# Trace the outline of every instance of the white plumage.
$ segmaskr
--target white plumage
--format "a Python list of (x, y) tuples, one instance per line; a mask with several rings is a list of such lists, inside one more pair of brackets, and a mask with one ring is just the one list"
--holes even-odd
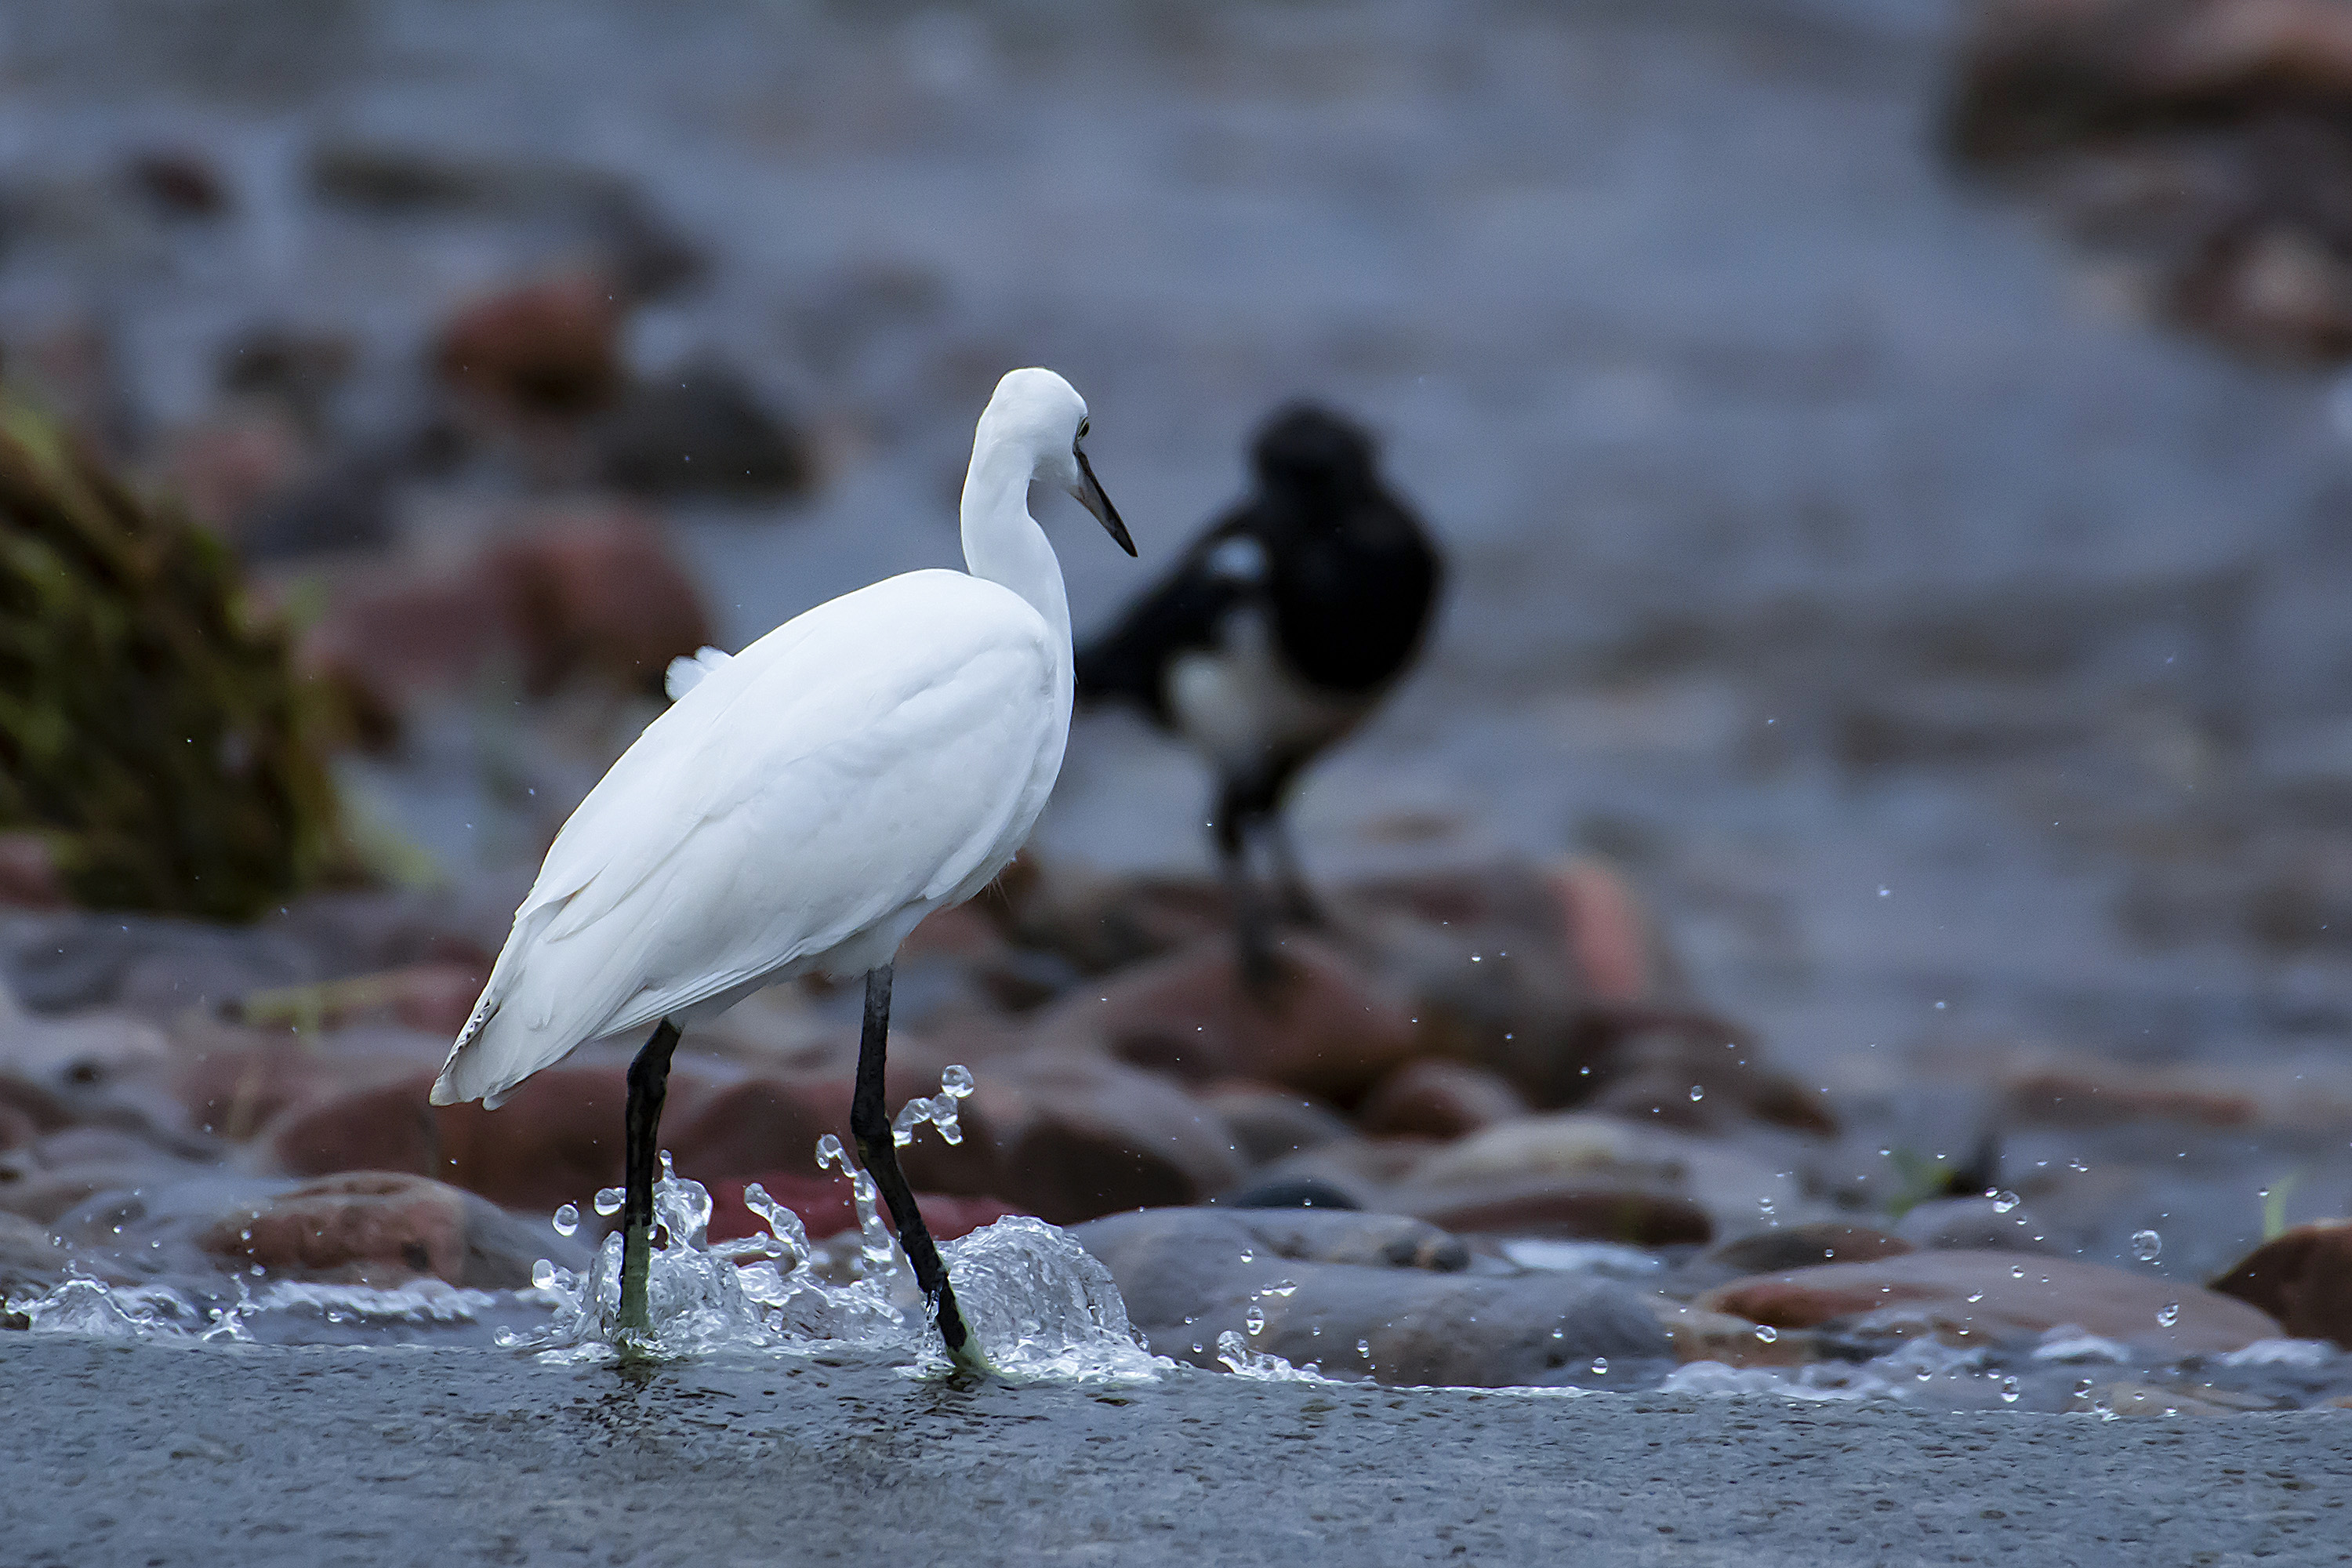
[(888, 579), (811, 609), (730, 658), (709, 649), (670, 669), (675, 705), (649, 726), (571, 816), (551, 847), (473, 1014), (432, 1090), (434, 1103), (500, 1102), (525, 1079), (588, 1041), (709, 1018), (765, 984), (815, 969), (845, 976), (881, 967), (924, 914), (972, 896), (1003, 868), (1029, 833), (1058, 774), (1073, 700), (1070, 623), (1057, 561), (1025, 504), (1032, 479), (1062, 483), (1133, 551), (1076, 445), (1087, 422), (1084, 402), (1053, 372), (1028, 369), (1006, 375), (980, 423), (961, 509), (968, 573), (924, 570)]

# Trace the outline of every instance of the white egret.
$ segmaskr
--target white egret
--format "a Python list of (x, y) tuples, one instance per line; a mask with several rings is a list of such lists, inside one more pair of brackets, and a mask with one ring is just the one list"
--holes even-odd
[(1057, 776), (1066, 742), (1074, 685), (1070, 614), (1056, 555), (1026, 505), (1032, 481), (1060, 485), (1132, 556), (1135, 546), (1087, 461), (1087, 406), (1059, 374), (1032, 367), (1005, 374), (979, 421), (960, 509), (966, 572), (924, 570), (896, 576), (815, 606), (730, 658), (712, 649), (671, 667), (672, 708), (652, 722), (573, 813), (553, 843), (475, 1009), (432, 1089), (433, 1103), (501, 1103), (526, 1078), (588, 1042), (653, 1027), (627, 1076), (621, 1329), (646, 1331), (656, 1141), (671, 1055), (682, 1028), (717, 1015), (767, 984), (812, 971), (866, 978), (866, 1014), (850, 1126), (951, 1353), (978, 1364), (938, 1254), (898, 1166), (883, 1091), (893, 956), (924, 915), (973, 896), (1005, 866), (1028, 835)]

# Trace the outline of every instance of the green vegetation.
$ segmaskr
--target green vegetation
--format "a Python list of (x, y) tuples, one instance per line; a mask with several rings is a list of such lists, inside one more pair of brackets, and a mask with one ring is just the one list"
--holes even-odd
[(84, 905), (235, 920), (253, 917), (321, 877), (342, 852), (335, 792), (326, 763), (326, 700), (295, 670), (283, 624), (252, 612), (233, 555), (173, 505), (142, 502), (54, 423), (0, 393), (0, 830), (35, 830), (45, 839), (71, 894)]

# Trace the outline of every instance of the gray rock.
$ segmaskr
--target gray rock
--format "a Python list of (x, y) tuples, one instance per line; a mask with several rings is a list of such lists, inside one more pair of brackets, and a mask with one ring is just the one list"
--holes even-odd
[[(1440, 1272), (1426, 1264), (1453, 1255), (1401, 1216), (1183, 1209), (1115, 1215), (1077, 1227), (1072, 1234), (1113, 1271), (1133, 1321), (1159, 1353), (1208, 1367), (1217, 1364), (1220, 1334), (1241, 1332), (1249, 1350), (1320, 1365), (1330, 1376), (1367, 1376), (1387, 1384), (1483, 1386), (1562, 1384), (1601, 1355), (1619, 1363), (1670, 1355), (1669, 1345), (1643, 1293), (1611, 1281), (1561, 1275), (1491, 1276)], [(1361, 1258), (1360, 1262), (1314, 1262), (1314, 1256)], [(1278, 1243), (1309, 1256), (1286, 1256)]]
[(2048, 1238), (2046, 1229), (2021, 1206), (2001, 1212), (1990, 1198), (1969, 1197), (1928, 1200), (1911, 1208), (1895, 1226), (1895, 1235), (1923, 1249), (1998, 1249), (2057, 1255), (2062, 1249)]
[(55, 1243), (40, 1225), (11, 1214), (0, 1213), (0, 1302), (41, 1294), (61, 1281), (68, 1258), (65, 1250)]

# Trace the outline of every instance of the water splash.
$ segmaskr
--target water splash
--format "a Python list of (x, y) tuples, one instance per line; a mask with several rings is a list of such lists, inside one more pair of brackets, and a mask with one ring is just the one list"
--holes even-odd
[(893, 1124), (893, 1142), (898, 1148), (910, 1144), (916, 1128), (927, 1122), (935, 1126), (943, 1141), (950, 1145), (959, 1145), (962, 1139), (960, 1119), (960, 1101), (973, 1093), (974, 1079), (968, 1068), (953, 1064), (942, 1071), (940, 1093), (934, 1097), (915, 1097), (905, 1104)]
[[(799, 1216), (753, 1183), (745, 1188), (745, 1204), (765, 1225), (767, 1234), (714, 1244), (706, 1239), (712, 1205), (702, 1184), (676, 1175), (667, 1154), (655, 1189), (656, 1235), (648, 1281), (650, 1331), (628, 1336), (631, 1352), (661, 1360), (734, 1351), (865, 1352), (906, 1361), (917, 1375), (944, 1375), (953, 1366), (881, 1215), (875, 1183), (830, 1133), (817, 1143), (818, 1164), (847, 1173), (860, 1228), (846, 1280), (826, 1277)], [(1174, 1363), (1151, 1355), (1137, 1336), (1108, 1269), (1057, 1228), (1033, 1217), (1011, 1216), (946, 1244), (941, 1250), (966, 1321), (996, 1373), (1011, 1380), (1097, 1383), (1150, 1381)], [(546, 1265), (541, 1288), (555, 1305), (554, 1321), (541, 1334), (505, 1336), (500, 1342), (557, 1360), (604, 1359), (617, 1354), (621, 1236), (609, 1235), (584, 1274)]]
[(1227, 1329), (1217, 1336), (1217, 1359), (1233, 1375), (1259, 1381), (1325, 1383), (1318, 1363), (1310, 1363), (1300, 1368), (1277, 1354), (1252, 1351), (1240, 1331)]
[[(1110, 1270), (1057, 1227), (1029, 1216), (1009, 1216), (946, 1244), (941, 1251), (968, 1327), (985, 1350), (992, 1371), (1009, 1380), (1095, 1384), (1151, 1382), (1176, 1363), (1152, 1354), (1131, 1325)], [(944, 1345), (933, 1326), (926, 1333), (927, 1363), (938, 1370), (949, 1364)]]

